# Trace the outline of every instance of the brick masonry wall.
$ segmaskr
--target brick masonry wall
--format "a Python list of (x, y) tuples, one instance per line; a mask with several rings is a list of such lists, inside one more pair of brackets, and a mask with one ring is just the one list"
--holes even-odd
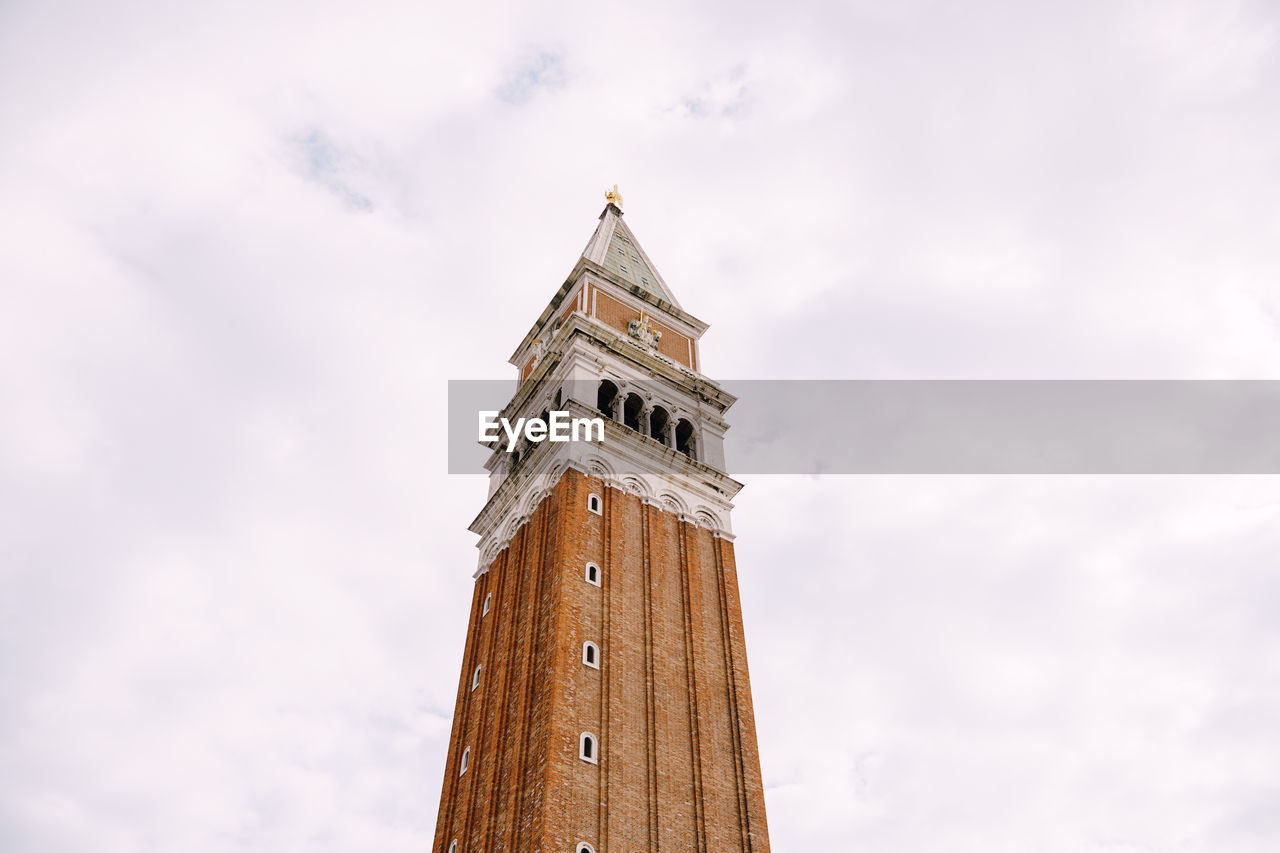
[[(696, 369), (692, 355), (692, 345), (689, 338), (660, 321), (650, 312), (651, 324), (653, 328), (661, 332), (662, 336), (657, 347), (658, 352), (686, 366)], [(598, 288), (594, 288), (596, 316), (604, 323), (625, 333), (631, 320), (636, 319), (640, 312), (636, 309), (610, 296)]]
[[(769, 851), (767, 830), (732, 544), (662, 509), (577, 472), (568, 471), (475, 586), (434, 846), (441, 853), (457, 838), (459, 851), (575, 851), (578, 841), (590, 842), (598, 853)], [(586, 731), (598, 737), (598, 764), (579, 759), (579, 736)], [(601, 648), (599, 670), (582, 664), (582, 645), (588, 639)], [(601, 586), (586, 582), (586, 562), (600, 566)], [(588, 495), (601, 495), (603, 515), (587, 511)], [(469, 771), (457, 775), (462, 751), (471, 748)], [(470, 689), (475, 665), (482, 666), (479, 687)], [(486, 595), (492, 595), (489, 614), (481, 615)]]

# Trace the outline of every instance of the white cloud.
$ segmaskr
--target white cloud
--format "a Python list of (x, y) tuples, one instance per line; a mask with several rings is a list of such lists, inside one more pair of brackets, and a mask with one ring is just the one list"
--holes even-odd
[[(1063, 5), (810, 3), (782, 14), (772, 5), (604, 5), (424, 7), (417, 4), (8, 4), (0, 15), (0, 225), (0, 396), (0, 846), (7, 850), (422, 850), (430, 846), (475, 558), (466, 526), (485, 494), (480, 479), (446, 477), (441, 423), (445, 379), (510, 375), (503, 361), (571, 267), (610, 184), (622, 185), (632, 226), (686, 307), (715, 325), (703, 342), (710, 373), (728, 377), (1274, 377), (1279, 348), (1275, 10), (1264, 4), (1187, 2)], [(1280, 841), (1272, 722), (1279, 710), (1275, 484), (1260, 480), (754, 479), (735, 517), (771, 829), (778, 850), (822, 844), (883, 850), (1273, 850)]]

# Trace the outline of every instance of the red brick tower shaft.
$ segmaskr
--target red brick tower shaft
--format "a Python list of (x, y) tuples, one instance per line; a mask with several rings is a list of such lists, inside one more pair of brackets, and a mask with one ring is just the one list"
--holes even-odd
[(766, 851), (769, 846), (729, 514), (731, 497), (742, 487), (723, 471), (723, 414), (734, 399), (697, 371), (697, 342), (706, 325), (682, 310), (611, 202), (573, 272), (511, 358), (521, 373), (517, 392), (502, 414), (512, 420), (554, 410), (603, 421), (604, 440), (560, 443), (525, 441), (518, 447), (495, 446), (488, 465), (492, 477), (489, 501), (471, 528), (481, 535), (481, 550), (434, 844), (437, 853), (532, 851), (583, 853)]

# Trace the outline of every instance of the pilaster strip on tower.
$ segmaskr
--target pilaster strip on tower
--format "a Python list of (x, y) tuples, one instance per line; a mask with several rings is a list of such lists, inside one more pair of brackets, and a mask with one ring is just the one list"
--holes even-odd
[[(502, 774), (503, 745), (505, 725), (488, 725), (489, 709), (494, 707), (500, 720), (505, 721), (507, 709), (505, 679), (509, 671), (511, 654), (503, 655), (500, 666), (493, 665), (505, 640), (500, 613), (503, 609), (503, 592), (507, 585), (509, 548), (493, 560), (496, 571), (485, 572), (477, 593), (478, 613), (475, 618), (484, 645), (479, 665), (483, 667), (481, 684), (474, 690), (466, 688), (470, 697), (479, 691), (478, 734), (471, 772), (476, 773), (470, 784), (470, 803), (464, 829), (458, 836), (487, 850), (491, 845), (496, 829), (497, 802), (493, 792)], [(487, 597), (497, 602), (490, 609), (491, 616), (485, 617), (482, 603)], [(471, 660), (472, 674), (478, 661)], [(476, 814), (478, 798), (480, 813)], [(499, 668), (504, 680), (500, 682)], [(501, 682), (504, 689), (496, 689)], [(488, 785), (482, 784), (487, 777)]]
[[(511, 847), (514, 851), (520, 849), (522, 834), (526, 786), (525, 771), (529, 730), (531, 725), (532, 691), (532, 641), (537, 604), (540, 594), (540, 576), (534, 567), (530, 566), (527, 559), (529, 532), (526, 526), (518, 536), (520, 547), (519, 569), (533, 591), (530, 601), (531, 616), (523, 621), (521, 636), (513, 637), (513, 653), (522, 658), (520, 689), (515, 720), (516, 742), (513, 752), (512, 782), (509, 808), (512, 824)], [(519, 655), (520, 639), (524, 639), (526, 654)]]
[[(602, 747), (610, 743), (610, 669), (611, 665), (610, 644), (610, 611), (613, 568), (609, 556), (611, 552), (614, 502), (612, 489), (602, 489), (602, 545), (599, 559), (602, 587), (602, 604), (599, 660), (600, 698), (600, 727)], [(608, 835), (609, 779), (612, 769), (609, 750), (602, 748), (600, 756), (599, 791), (597, 818), (599, 844), (597, 853), (608, 853)]]
[[(469, 630), (465, 644), (453, 724), (451, 728), (451, 739), (455, 739), (458, 746), (454, 753), (459, 756), (465, 748), (470, 718), (470, 700), (467, 687), (469, 683), (468, 672), (475, 654), (475, 647), (479, 631), (476, 616), (480, 606), (480, 583), (473, 586), (473, 598), (469, 620)], [(462, 779), (456, 768), (460, 759), (456, 759), (452, 765), (446, 768), (446, 782), (448, 809), (447, 818), (443, 821), (445, 837), (458, 830), (455, 824), (458, 806), (457, 800)], [(444, 844), (443, 837), (438, 842)]]
[[(520, 600), (520, 574), (516, 573), (516, 591), (508, 597), (511, 574), (504, 559), (500, 569), (487, 575), (496, 588), (493, 592), (496, 602), (493, 612), (495, 643), (499, 640), (503, 643), (506, 653), (493, 675), (493, 684), (498, 698), (497, 711), (495, 753), (493, 757), (494, 771), (489, 784), (487, 829), (488, 849), (497, 849), (500, 845), (498, 820), (499, 782), (503, 775), (502, 763), (508, 756), (507, 746), (509, 739), (507, 722), (509, 707), (511, 672), (515, 660), (514, 640), (517, 604)], [(506, 555), (510, 551), (504, 550), (501, 554)]]
[(692, 562), (689, 557), (687, 538), (689, 522), (681, 517), (677, 522), (678, 539), (685, 654), (686, 682), (689, 696), (688, 711), (692, 750), (691, 765), (694, 794), (693, 802), (696, 832), (695, 837), (698, 853), (707, 853), (707, 847), (701, 741), (699, 718), (697, 679), (698, 663), (695, 651), (691, 573)]
[(658, 853), (658, 796), (656, 771), (657, 753), (654, 661), (653, 640), (653, 610), (652, 577), (650, 542), (651, 530), (650, 516), (651, 506), (646, 502), (641, 502), (642, 572), (643, 576), (644, 616), (644, 643), (647, 747), (646, 756), (649, 853)]
[(472, 690), (467, 673), (468, 668), (473, 672), (477, 665), (483, 667), (489, 663), (494, 632), (485, 630), (485, 620), (481, 614), (484, 591), (487, 584), (478, 584), (474, 603), (473, 622), (475, 626), (476, 648), (468, 667), (464, 668), (463, 677), (468, 682), (465, 688), (468, 696), (468, 728), (474, 732), (474, 750), (469, 771), (472, 775), (468, 783), (468, 801), (458, 838), (473, 842), (472, 830), (482, 781), (482, 768), (488, 768), (492, 763), (492, 757), (486, 749), (485, 738), (486, 734), (485, 717), (490, 695), (486, 684)]
[[(554, 556), (547, 547), (549, 520), (549, 513), (543, 512), (538, 526), (537, 553), (540, 557), (537, 564), (537, 580), (530, 659), (546, 662), (552, 660), (551, 651), (545, 647), (554, 640), (547, 637), (547, 623), (551, 621), (551, 609), (544, 610), (544, 589), (555, 582)], [(541, 824), (533, 838), (541, 840), (546, 829), (547, 795), (551, 789), (550, 776), (554, 763), (546, 752), (551, 746), (550, 735), (552, 727), (548, 709), (551, 697), (550, 669), (533, 669), (530, 674), (529, 695), (529, 730), (532, 730), (534, 708), (547, 715), (543, 729), (546, 734), (542, 746), (545, 757), (541, 782), (531, 781), (525, 782), (527, 790), (538, 790), (540, 800), (538, 812)], [(535, 772), (538, 765), (536, 757), (531, 766), (527, 755), (535, 748), (526, 736), (525, 748), (526, 774)]]
[(738, 692), (732, 638), (732, 619), (725, 582), (725, 563), (723, 555), (725, 540), (715, 536), (714, 543), (716, 586), (718, 597), (718, 608), (725, 659), (731, 721), (732, 745), (738, 820), (743, 845), (746, 850), (751, 851), (750, 823), (743, 764), (740, 714), (736, 699)]

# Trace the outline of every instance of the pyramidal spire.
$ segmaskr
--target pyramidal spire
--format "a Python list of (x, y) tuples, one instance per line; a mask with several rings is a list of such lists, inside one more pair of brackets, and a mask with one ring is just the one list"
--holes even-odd
[(582, 257), (604, 268), (626, 285), (639, 287), (683, 310), (681, 306), (623, 219), (622, 196), (616, 184), (606, 194), (606, 205), (599, 218), (599, 224), (582, 253)]

